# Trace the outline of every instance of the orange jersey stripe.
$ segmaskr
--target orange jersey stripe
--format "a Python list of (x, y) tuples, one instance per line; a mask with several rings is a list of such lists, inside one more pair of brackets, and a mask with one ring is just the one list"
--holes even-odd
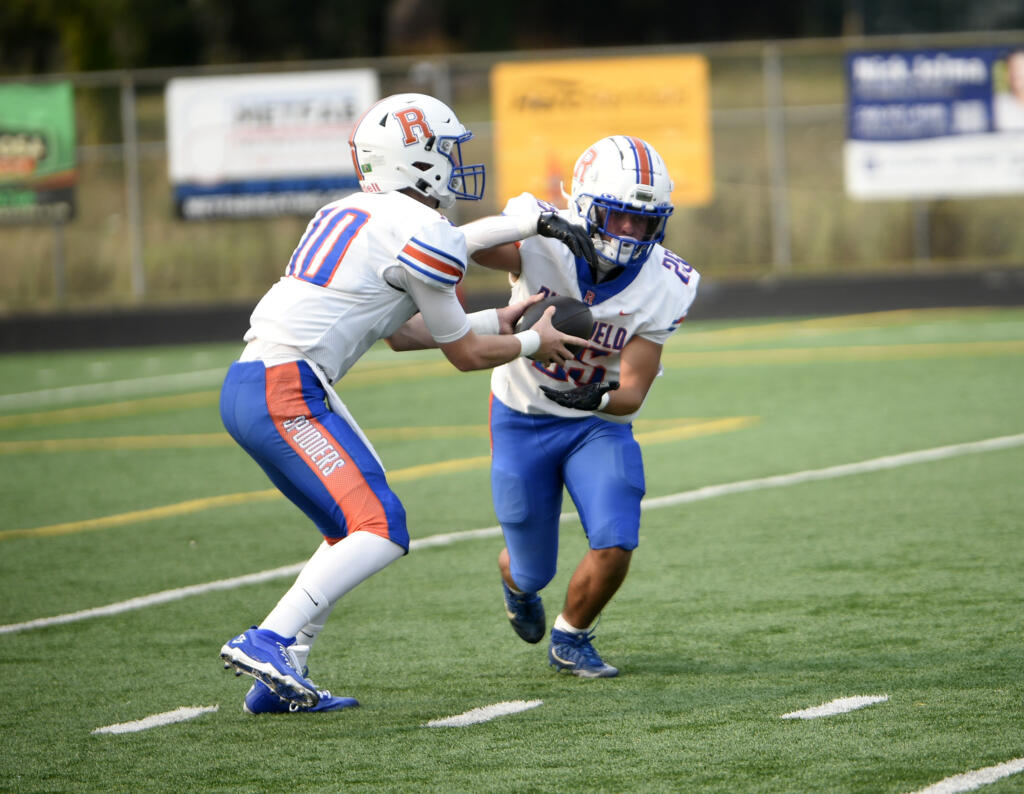
[[(266, 375), (266, 397), (269, 413), (280, 435), (305, 462), (331, 495), (343, 514), (349, 531), (365, 531), (388, 538), (388, 521), (383, 505), (355, 463), (341, 444), (319, 420), (309, 415), (309, 408), (302, 396), (301, 377), (297, 361), (267, 368)], [(306, 442), (315, 434), (320, 435), (312, 446)], [(306, 417), (307, 421), (300, 424), (299, 417)], [(286, 421), (292, 425), (291, 429), (285, 426)]]
[(434, 269), (452, 276), (461, 279), (463, 275), (463, 271), (439, 259), (430, 256), (418, 248), (409, 245), (405, 245), (402, 252)]

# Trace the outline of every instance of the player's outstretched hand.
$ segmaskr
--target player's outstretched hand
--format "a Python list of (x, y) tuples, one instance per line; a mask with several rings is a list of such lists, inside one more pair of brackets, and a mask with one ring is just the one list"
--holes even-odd
[(559, 240), (568, 247), (574, 256), (582, 257), (592, 266), (596, 266), (597, 256), (593, 242), (584, 227), (571, 223), (556, 213), (542, 213), (539, 218), (537, 226), (537, 231), (539, 235)]
[(499, 321), (499, 333), (504, 334), (514, 333), (516, 325), (528, 307), (544, 299), (544, 293), (538, 292), (522, 301), (498, 308), (497, 310)]
[(574, 359), (575, 353), (568, 346), (583, 347), (587, 346), (587, 340), (559, 331), (552, 323), (556, 308), (553, 304), (546, 308), (540, 318), (532, 327), (540, 336), (540, 347), (529, 357), (547, 365), (553, 364), (562, 365)]
[(619, 385), (618, 381), (610, 381), (606, 383), (590, 383), (571, 389), (562, 391), (549, 386), (543, 385), (539, 387), (547, 397), (562, 406), (579, 410), (588, 411), (596, 410), (600, 405), (603, 395), (607, 392), (618, 389)]

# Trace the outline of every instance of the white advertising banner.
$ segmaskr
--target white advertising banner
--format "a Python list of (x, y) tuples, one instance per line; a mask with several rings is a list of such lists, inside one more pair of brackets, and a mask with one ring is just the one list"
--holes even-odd
[(378, 76), (374, 69), (360, 69), (220, 77), (178, 78), (169, 81), (165, 95), (167, 122), (168, 168), (179, 216), (189, 219), (311, 213), (324, 204), (359, 187), (347, 139), (362, 112), (380, 97)]
[(843, 154), (847, 195), (859, 199), (926, 199), (952, 197), (1024, 194), (1024, 49), (975, 48), (971, 49), (857, 52), (847, 55), (848, 133)]

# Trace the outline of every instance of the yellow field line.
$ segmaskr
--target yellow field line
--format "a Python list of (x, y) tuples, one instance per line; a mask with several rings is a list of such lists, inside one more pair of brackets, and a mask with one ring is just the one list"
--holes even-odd
[(149, 398), (64, 409), (9, 415), (0, 417), (0, 429), (19, 428), (89, 420), (113, 418), (143, 413), (148, 413), (216, 404), (219, 396), (219, 391), (203, 391), (177, 395)]
[(693, 329), (684, 329), (683, 333), (673, 338), (672, 343), (680, 343), (728, 340), (729, 342), (771, 339), (800, 330), (816, 330), (839, 331), (876, 327), (912, 324), (923, 320), (934, 321), (950, 317), (975, 316), (991, 313), (993, 307), (959, 308), (944, 307), (929, 309), (905, 309), (771, 322), (704, 331)]
[[(674, 351), (678, 344), (672, 344), (662, 356), (663, 363), (680, 366), (732, 366), (756, 363), (823, 361), (870, 361), (974, 355), (1017, 355), (1024, 352), (1024, 340), (979, 342), (921, 343), (897, 345), (833, 346), (716, 351)], [(47, 411), (0, 416), (0, 429), (20, 428), (119, 417), (217, 404), (219, 392), (215, 390), (198, 392)], [(458, 374), (457, 370), (445, 361), (423, 362), (361, 371), (357, 369), (346, 375), (342, 391), (354, 387), (422, 377), (436, 377)], [(807, 327), (824, 326), (846, 318), (825, 318), (813, 321), (803, 321)], [(707, 332), (707, 336), (728, 334), (744, 329), (726, 329), (720, 332)], [(800, 323), (781, 323), (777, 328), (794, 328)], [(740, 336), (741, 341), (753, 340), (758, 335)], [(768, 330), (774, 326), (759, 326), (752, 330)], [(875, 315), (851, 315), (852, 318), (871, 317)], [(882, 313), (899, 315), (907, 312)], [(700, 335), (694, 334), (689, 339), (697, 339)], [(685, 335), (679, 342), (685, 344)]]
[(759, 420), (757, 417), (740, 416), (700, 422), (663, 430), (637, 433), (635, 437), (642, 446), (648, 446), (701, 436), (734, 431), (747, 427)]
[(274, 500), (282, 496), (276, 488), (258, 491), (224, 495), (184, 501), (179, 503), (90, 519), (27, 529), (3, 530), (0, 534), (0, 541), (18, 538), (62, 535), (97, 529), (102, 529), (198, 512), (207, 509)]
[[(172, 434), (27, 440), (0, 442), (0, 454), (27, 454), (122, 450), (151, 450), (156, 449), (226, 447), (234, 446), (235, 442), (224, 432), (201, 434)], [(365, 431), (373, 442), (470, 438), (489, 438), (489, 428), (485, 425), (450, 425), (446, 426), (413, 426), (393, 428), (378, 428)], [(722, 422), (729, 423), (737, 420), (716, 420), (710, 422), (695, 418), (636, 420), (635, 426), (638, 431), (652, 431), (658, 429), (672, 429), (674, 438), (683, 438), (717, 431), (716, 427)]]
[(383, 428), (370, 429), (364, 431), (373, 442), (386, 441), (420, 440), (427, 440), (447, 438), (480, 438), (489, 436), (489, 431), (487, 425), (454, 425), (450, 426), (435, 426)]
[[(44, 537), (72, 534), (85, 531), (103, 529), (199, 512), (207, 509), (274, 500), (283, 497), (277, 489), (262, 490), (195, 499), (174, 504), (83, 520), (33, 528), (4, 530), (0, 531), (0, 541), (30, 537)], [(667, 443), (685, 438), (740, 429), (756, 421), (756, 417), (731, 417), (717, 420), (650, 420), (653, 425), (684, 423), (680, 426), (637, 434), (637, 440), (644, 445)], [(490, 464), (490, 456), (486, 455), (407, 467), (388, 472), (389, 482), (407, 482), (428, 477), (487, 468)]]
[(485, 455), (434, 463), (418, 465), (387, 472), (387, 479), (392, 482), (406, 482), (433, 476), (488, 468), (491, 460), (490, 455)]
[[(0, 442), (0, 454), (51, 453), (108, 450), (140, 450), (234, 446), (235, 443), (226, 432), (202, 434), (168, 434), (57, 439), (28, 440)], [(479, 438), (488, 436), (488, 428), (484, 425), (450, 426), (383, 428), (366, 431), (374, 442), (402, 440), (428, 440), (444, 438)]]
[(206, 434), (155, 435), (91, 438), (51, 439), (0, 442), (0, 454), (49, 453), (108, 450), (144, 450), (178, 448), (192, 448), (222, 446), (231, 446), (235, 443), (227, 433), (211, 433)]
[(689, 367), (718, 366), (732, 366), (762, 363), (782, 363), (905, 360), (949, 357), (1015, 355), (1024, 354), (1024, 340), (953, 343), (923, 343), (900, 345), (892, 345), (795, 348), (778, 348), (751, 350), (684, 352), (665, 353), (661, 361), (666, 365)]

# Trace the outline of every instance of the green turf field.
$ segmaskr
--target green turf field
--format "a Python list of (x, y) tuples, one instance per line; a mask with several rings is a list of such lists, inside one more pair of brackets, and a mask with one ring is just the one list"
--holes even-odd
[[(339, 392), (376, 446), (406, 507), (416, 549), (341, 601), (311, 658), (311, 676), (322, 687), (361, 699), (362, 707), (337, 713), (251, 717), (240, 708), (248, 682), (221, 669), (219, 645), (266, 614), (290, 583), (288, 574), (250, 585), (235, 578), (302, 562), (320, 537), (223, 432), (216, 407), (220, 377), (239, 345), (0, 356), (0, 791), (914, 792), (950, 777), (1024, 759), (1024, 309), (898, 312), (831, 318), (687, 325), (665, 350), (665, 368), (636, 427), (645, 454), (649, 500), (630, 576), (598, 626), (596, 647), (621, 676), (584, 682), (548, 669), (545, 646), (520, 642), (504, 618), (496, 561), (501, 537), (457, 534), (494, 526), (487, 468), (487, 373), (459, 374), (436, 353), (398, 354), (376, 347), (345, 380)], [(552, 620), (584, 543), (579, 524), (566, 515), (558, 576), (543, 594)], [(541, 700), (531, 709), (460, 728), (427, 724), (492, 704)], [(92, 733), (184, 707), (209, 708), (194, 719), (126, 733)], [(785, 714), (860, 695), (888, 698), (860, 709), (814, 719), (783, 719)], [(1021, 791), (1024, 774), (1011, 774), (985, 787), (986, 793)], [(174, 600), (123, 602), (193, 586)], [(422, 542), (452, 532), (446, 546)], [(1006, 436), (1001, 445), (963, 446)], [(113, 615), (83, 612), (112, 605)]]

